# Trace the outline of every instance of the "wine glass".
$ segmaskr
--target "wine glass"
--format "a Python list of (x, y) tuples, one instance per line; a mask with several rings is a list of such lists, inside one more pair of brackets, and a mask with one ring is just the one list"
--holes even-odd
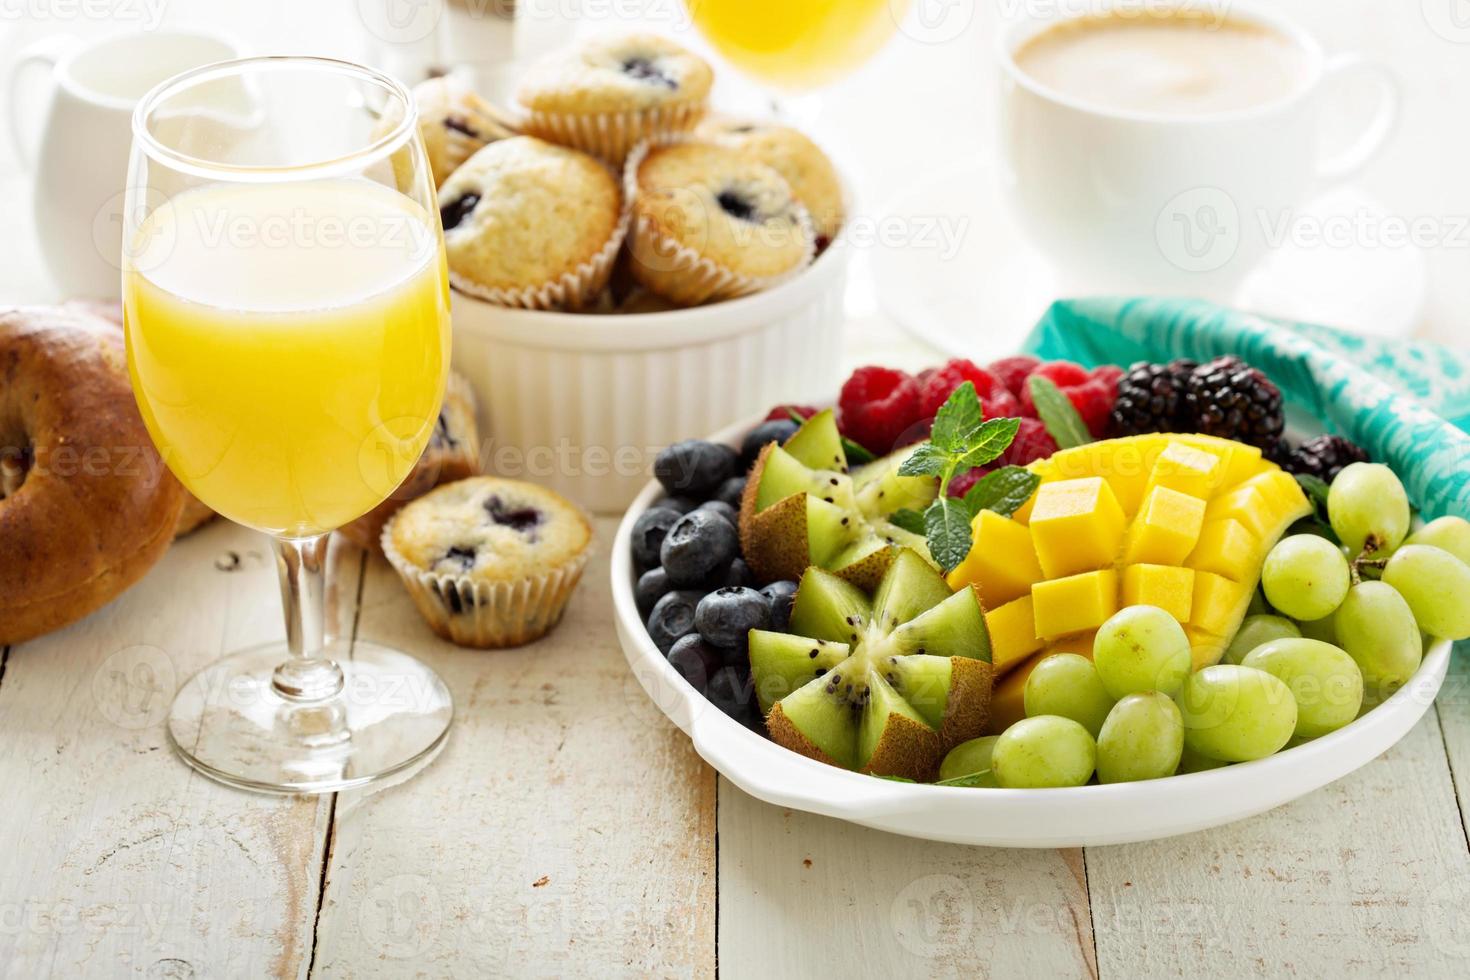
[(448, 275), (434, 188), (409, 91), (388, 76), (345, 62), (303, 57), (263, 57), (220, 63), (180, 74), (151, 91), (136, 109), (124, 226), (123, 291), (129, 367), (138, 406), (164, 461), (185, 486), (214, 511), (272, 536), (286, 618), (286, 639), (231, 654), (191, 678), (177, 694), (167, 725), (172, 742), (185, 761), (223, 783), (268, 792), (327, 792), (370, 783), (429, 758), (443, 743), (453, 716), (451, 695), (435, 672), (403, 653), (357, 639), (324, 641), (325, 568), (329, 533), (384, 501), (411, 470), (431, 436), (444, 392), (450, 357)]

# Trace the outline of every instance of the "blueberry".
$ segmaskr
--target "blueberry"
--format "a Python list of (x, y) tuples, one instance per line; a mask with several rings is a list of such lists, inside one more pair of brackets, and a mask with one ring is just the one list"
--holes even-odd
[(674, 584), (681, 587), (694, 588), (707, 581), (716, 570), (727, 567), (738, 554), (738, 536), (735, 528), (723, 518), (709, 511), (697, 509), (680, 518), (668, 531), (662, 542), (659, 561)]
[(689, 496), (665, 496), (655, 501), (650, 507), (671, 509), (682, 515), (688, 513), (699, 505), (701, 501)]
[(710, 591), (725, 587), (753, 587), (755, 583), (753, 574), (743, 559), (736, 557), (728, 567), (714, 576), (708, 586)]
[(730, 478), (720, 485), (714, 496), (714, 500), (726, 503), (738, 511), (741, 504), (747, 481), (745, 477), (737, 476)]
[(678, 89), (678, 82), (664, 71), (650, 59), (643, 57), (635, 56), (627, 59), (621, 65), (622, 71), (630, 77), (644, 83), (673, 90)]
[(750, 677), (731, 667), (721, 667), (709, 679), (705, 688), (705, 697), (721, 711), (743, 723), (755, 709), (755, 701), (753, 687)]
[(695, 624), (698, 631), (708, 642), (726, 649), (743, 649), (746, 645), (748, 632), (752, 629), (769, 629), (771, 620), (770, 604), (762, 594), (753, 589), (742, 587), (727, 587), (715, 591), (704, 597), (698, 604)]
[(723, 501), (715, 499), (707, 501), (699, 506), (696, 510), (705, 510), (716, 514), (724, 518), (734, 527), (738, 528), (739, 517), (736, 508)]
[(702, 499), (709, 499), (724, 481), (734, 475), (738, 464), (738, 454), (730, 447), (702, 440), (686, 440), (671, 445), (659, 453), (654, 462), (654, 474), (671, 494), (685, 494)]
[(639, 577), (635, 587), (635, 600), (639, 613), (646, 621), (657, 601), (674, 588), (662, 568), (656, 567), (645, 572)]
[(738, 220), (749, 222), (756, 222), (760, 215), (756, 205), (749, 196), (735, 189), (726, 189), (718, 193), (716, 199), (722, 210), (729, 216)]
[(796, 582), (782, 580), (770, 583), (760, 590), (761, 594), (766, 597), (770, 608), (772, 630), (784, 632), (789, 628), (791, 612), (797, 590)]
[(640, 515), (635, 522), (631, 535), (631, 549), (635, 563), (642, 568), (649, 568), (659, 564), (660, 549), (668, 531), (681, 519), (682, 514), (674, 510), (663, 507), (654, 507)]
[(468, 193), (441, 207), (441, 222), (444, 230), (450, 230), (459, 225), (477, 206), (481, 198), (478, 194)]
[(678, 640), (669, 652), (667, 659), (679, 674), (695, 689), (703, 693), (710, 677), (724, 665), (720, 652), (706, 642), (698, 633), (687, 635)]
[(679, 639), (695, 632), (695, 612), (702, 595), (696, 591), (672, 591), (660, 598), (654, 606), (647, 620), (647, 631), (660, 651), (667, 655)]
[(754, 463), (762, 448), (770, 442), (785, 444), (798, 429), (798, 424), (790, 419), (778, 419), (764, 422), (747, 434), (743, 441), (741, 451), (741, 460), (746, 467)]

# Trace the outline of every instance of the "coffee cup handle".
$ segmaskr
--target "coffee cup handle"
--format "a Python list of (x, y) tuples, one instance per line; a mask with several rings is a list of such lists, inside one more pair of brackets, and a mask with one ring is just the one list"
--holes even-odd
[(27, 147), (19, 112), (19, 83), (24, 72), (31, 67), (40, 66), (53, 69), (60, 59), (78, 43), (79, 39), (71, 35), (56, 35), (40, 39), (25, 48), (19, 53), (11, 67), (8, 79), (10, 134), (17, 158), (26, 170), (33, 169), (35, 164), (33, 148)]
[(1333, 56), (1325, 66), (1324, 81), (1328, 82), (1356, 75), (1367, 78), (1376, 84), (1378, 105), (1372, 117), (1358, 137), (1346, 148), (1319, 161), (1318, 176), (1327, 181), (1343, 180), (1357, 173), (1376, 155), (1392, 134), (1398, 122), (1402, 100), (1402, 89), (1399, 77), (1388, 67), (1365, 59), (1357, 54), (1348, 53)]

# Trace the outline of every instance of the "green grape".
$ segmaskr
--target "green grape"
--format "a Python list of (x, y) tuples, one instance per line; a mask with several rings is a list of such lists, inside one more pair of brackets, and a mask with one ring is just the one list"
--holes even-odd
[(1297, 715), (1294, 737), (1310, 739), (1332, 732), (1354, 720), (1358, 715), (1363, 696), (1364, 680), (1357, 663), (1342, 649), (1316, 640), (1301, 638), (1284, 638), (1260, 646), (1245, 657), (1242, 665), (1264, 671), (1280, 679), (1291, 691), (1296, 701)]
[(1406, 539), (1405, 544), (1434, 546), (1448, 552), (1470, 566), (1470, 521), (1454, 516), (1445, 516), (1432, 521), (1413, 533)]
[(1179, 708), (1169, 697), (1157, 691), (1129, 695), (1118, 701), (1106, 718), (1097, 741), (1097, 770), (1100, 783), (1113, 783), (1161, 778), (1173, 774), (1178, 767), (1183, 747), (1183, 724)]
[(1281, 616), (1260, 614), (1248, 616), (1243, 622), (1235, 637), (1224, 654), (1224, 662), (1235, 664), (1241, 663), (1246, 655), (1261, 645), (1280, 638), (1300, 637), (1302, 633), (1296, 624)]
[(1214, 759), (1196, 752), (1189, 748), (1187, 743), (1183, 749), (1178, 767), (1176, 769), (1176, 775), (1181, 775), (1225, 767), (1233, 764), (1225, 760)]
[(1376, 704), (1406, 682), (1419, 667), (1424, 650), (1423, 641), (1411, 606), (1396, 588), (1383, 582), (1365, 581), (1353, 587), (1333, 618), (1338, 643), (1356, 663), (1362, 675), (1366, 702)]
[(1268, 555), (1262, 573), (1262, 583), (1268, 600), (1277, 610), (1296, 620), (1316, 620), (1330, 615), (1342, 601), (1350, 585), (1349, 567), (1343, 553), (1332, 543), (1316, 535), (1300, 534), (1282, 539)]
[(1159, 691), (1171, 697), (1179, 692), (1192, 666), (1191, 644), (1180, 624), (1167, 612), (1154, 606), (1140, 605), (1125, 608), (1107, 620), (1099, 630), (1094, 641), (1094, 661), (1097, 672), (1108, 694), (1115, 700), (1132, 693)]
[(1190, 675), (1179, 700), (1183, 719), (1185, 744), (1197, 753), (1221, 760), (1237, 762), (1263, 758), (1277, 752), (1294, 733), (1297, 719), (1297, 706), (1291, 690), (1278, 678), (1261, 670), (1240, 665), (1219, 664)]
[(991, 769), (992, 751), (999, 736), (985, 736), (963, 742), (950, 750), (941, 763), (939, 771), (939, 779), (944, 780), (980, 773)]
[(1084, 727), (1071, 719), (1054, 716), (1043, 715), (1021, 720), (1010, 726), (998, 739), (993, 749), (992, 770), (1000, 786), (1006, 788), (1040, 788), (1081, 786), (1090, 779), (1096, 764), (1096, 743)]
[(1335, 615), (1329, 615), (1321, 619), (1296, 623), (1302, 636), (1338, 646), (1342, 646), (1337, 637)]
[(1328, 496), (1328, 515), (1333, 530), (1353, 555), (1360, 555), (1371, 537), (1374, 551), (1387, 552), (1397, 548), (1408, 532), (1411, 518), (1409, 502), (1402, 484), (1392, 470), (1381, 464), (1353, 463), (1343, 469), (1332, 483)]
[(1055, 715), (1075, 720), (1096, 738), (1115, 701), (1104, 687), (1094, 664), (1086, 658), (1076, 654), (1067, 653), (1045, 656), (1035, 667), (1027, 679), (1022, 693), (1026, 716)]
[(1424, 545), (1414, 545), (1401, 548), (1393, 554), (1383, 572), (1382, 581), (1397, 590), (1407, 602), (1419, 627), (1429, 634), (1442, 639), (1459, 640), (1470, 638), (1470, 566), (1441, 548)]

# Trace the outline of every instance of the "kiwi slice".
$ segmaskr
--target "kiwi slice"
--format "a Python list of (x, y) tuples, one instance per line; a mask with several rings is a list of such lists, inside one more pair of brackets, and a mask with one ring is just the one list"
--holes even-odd
[(772, 443), (763, 449), (749, 476), (739, 518), (743, 556), (760, 582), (798, 578), (809, 564), (833, 570), (869, 592), (876, 588), (898, 548), (906, 546), (929, 558), (924, 537), (889, 524), (885, 518), (900, 507), (923, 507), (937, 495), (937, 480), (925, 477), (901, 477), (896, 474), (909, 449), (861, 467), (865, 504), (859, 501), (832, 411), (826, 409), (806, 421), (783, 447)]
[(980, 735), (987, 721), (992, 681), (989, 639), (978, 597), (970, 587), (953, 593), (936, 570), (913, 550), (898, 548), (872, 595), (833, 572), (810, 566), (802, 576), (790, 619), (794, 636), (755, 631), (750, 634), (751, 671), (772, 739), (794, 751), (840, 767), (919, 780), (933, 779), (944, 754), (955, 745)]

